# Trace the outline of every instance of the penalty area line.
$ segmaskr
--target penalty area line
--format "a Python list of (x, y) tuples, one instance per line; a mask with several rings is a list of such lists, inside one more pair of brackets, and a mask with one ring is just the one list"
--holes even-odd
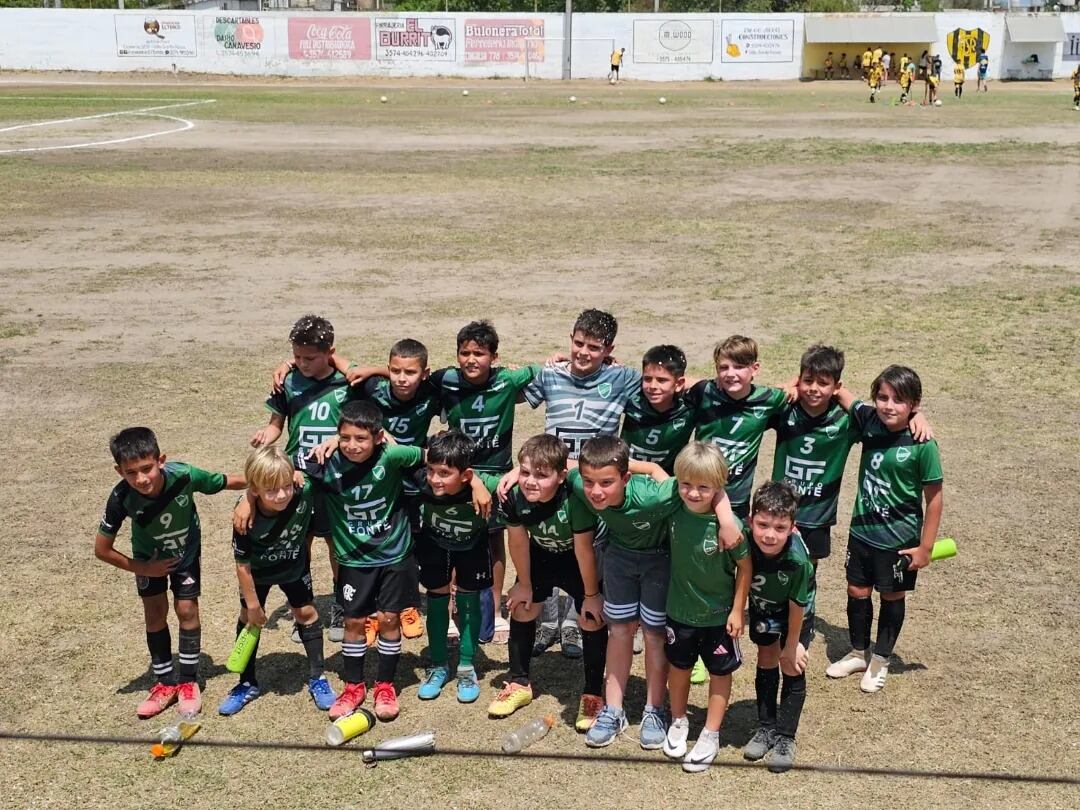
[(26, 147), (0, 150), (0, 155), (7, 154), (54, 151), (113, 145), (148, 139), (186, 131), (194, 128), (194, 122), (179, 117), (150, 113), (136, 113), (130, 112), (125, 114), (159, 118), (177, 122), (182, 126), (165, 130), (120, 138), (82, 143), (50, 146)]
[[(126, 110), (60, 119), (49, 120), (15, 125), (0, 128), (0, 133), (40, 127), (55, 126), (81, 121), (128, 115), (146, 114), (168, 109), (173, 109), (215, 103), (217, 99), (200, 100)], [(5, 150), (10, 152), (15, 150)]]

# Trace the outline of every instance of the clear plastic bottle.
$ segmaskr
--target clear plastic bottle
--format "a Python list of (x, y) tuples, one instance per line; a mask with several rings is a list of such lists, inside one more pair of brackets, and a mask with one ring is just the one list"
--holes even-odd
[(504, 753), (510, 754), (519, 752), (541, 739), (548, 733), (555, 723), (555, 717), (552, 713), (533, 720), (516, 730), (506, 735), (503, 740), (502, 749)]

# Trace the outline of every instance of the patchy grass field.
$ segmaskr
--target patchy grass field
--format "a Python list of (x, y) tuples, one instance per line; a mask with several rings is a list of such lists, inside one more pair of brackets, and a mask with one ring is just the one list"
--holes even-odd
[[(650, 344), (675, 341), (689, 353), (695, 375), (708, 375), (712, 343), (734, 331), (755, 336), (763, 346), (763, 382), (788, 379), (809, 342), (830, 341), (847, 351), (847, 383), (861, 392), (889, 361), (919, 369), (947, 470), (944, 534), (957, 538), (961, 555), (926, 572), (912, 600), (887, 690), (867, 697), (854, 681), (825, 682), (824, 665), (846, 645), (842, 560), (856, 458), (853, 454), (832, 556), (820, 570), (820, 615), (798, 752), (802, 764), (1079, 774), (1076, 622), (1080, 612), (1075, 510), (1080, 500), (1080, 276), (1076, 268), (1080, 137), (1066, 86), (1004, 86), (937, 109), (868, 104), (860, 84), (619, 85), (441, 81), (387, 83), (180, 81), (53, 85), (26, 76), (0, 87), (0, 128), (210, 98), (216, 103), (162, 111), (194, 122), (187, 132), (97, 148), (0, 154), (0, 384), (6, 415), (2, 598), (0, 602), (0, 729), (151, 736), (162, 723), (136, 721), (133, 708), (149, 685), (141, 610), (130, 578), (93, 560), (90, 542), (113, 476), (106, 438), (126, 424), (152, 424), (169, 456), (212, 469), (240, 470), (250, 434), (266, 419), (260, 402), (293, 320), (307, 310), (328, 314), (346, 357), (378, 363), (396, 337), (418, 336), (432, 348), (434, 365), (452, 361), (455, 330), (473, 317), (491, 317), (502, 332), (504, 361), (522, 364), (564, 347), (574, 315), (589, 304), (610, 309), (621, 319), (617, 356), (632, 364)], [(635, 728), (608, 751), (592, 753), (564, 721), (536, 750), (581, 755), (575, 762), (440, 758), (364, 769), (355, 755), (190, 749), (163, 765), (138, 748), (0, 743), (3, 807), (87, 806), (484, 807), (651, 805), (813, 806), (899, 802), (913, 806), (1076, 807), (1076, 787), (718, 769), (696, 779), (675, 769), (603, 762), (637, 751)], [(305, 664), (277, 599), (259, 663), (265, 696), (229, 720), (214, 711), (234, 679), (225, 670), (237, 605), (226, 524), (231, 496), (203, 498), (205, 738), (320, 742), (325, 725), (301, 688)], [(423, 706), (415, 698), (425, 643), (406, 643), (402, 716), (358, 744), (433, 727), (442, 746), (493, 751), (514, 722), (488, 721), (484, 710), (505, 672), (505, 647), (483, 649), (481, 701), (462, 707), (449, 695)], [(154, 118), (126, 115), (0, 132), (0, 150), (117, 140), (169, 126)], [(572, 722), (581, 670), (550, 651), (533, 668), (543, 694), (522, 719), (550, 710)], [(734, 763), (754, 724), (753, 653), (737, 677), (720, 760)], [(315, 576), (324, 609), (330, 580), (324, 551), (316, 547)], [(645, 695), (638, 659), (627, 705), (636, 719)], [(540, 427), (539, 415), (520, 408), (518, 440)], [(693, 689), (692, 733), (703, 721), (704, 686)], [(336, 645), (327, 645), (334, 682), (342, 664)]]

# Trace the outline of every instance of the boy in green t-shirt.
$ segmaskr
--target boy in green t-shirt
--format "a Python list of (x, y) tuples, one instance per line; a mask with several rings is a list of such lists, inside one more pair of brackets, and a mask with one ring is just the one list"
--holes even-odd
[[(309, 662), (308, 692), (320, 710), (327, 711), (337, 697), (324, 675), (323, 639), (311, 585), (310, 561), (306, 540), (314, 505), (314, 487), (309, 479), (297, 487), (293, 464), (282, 450), (274, 446), (265, 446), (250, 454), (245, 468), (254, 519), (251, 526), (241, 531), (234, 528), (233, 549), (240, 591), (241, 607), (236, 629), (238, 635), (248, 624), (261, 628), (266, 624), (265, 602), (270, 590), (276, 585), (285, 595), (301, 636)], [(219, 714), (233, 716), (261, 694), (254, 669), (259, 640), (255, 639), (255, 648), (237, 684), (219, 706)]]
[[(942, 467), (936, 441), (917, 443), (910, 430), (910, 420), (920, 405), (922, 389), (918, 374), (907, 366), (891, 365), (871, 383), (872, 405), (858, 401), (843, 387), (836, 393), (837, 400), (849, 413), (862, 438), (858, 491), (851, 520), (846, 569), (848, 584), (848, 619), (852, 651), (825, 669), (828, 677), (841, 678), (862, 671), (861, 690), (873, 693), (883, 688), (888, 673), (889, 659), (905, 618), (905, 593), (914, 589), (918, 570), (926, 567), (940, 524), (942, 509)], [(867, 660), (873, 615), (871, 595), (875, 589), (882, 595), (873, 657)]]
[(476, 444), (459, 430), (449, 430), (438, 434), (429, 441), (426, 454), (426, 470), (416, 477), (420, 531), (416, 547), (420, 582), (426, 590), (430, 664), (418, 691), (420, 700), (436, 699), (449, 679), (447, 637), (450, 619), (450, 592), (452, 579), (456, 584), (456, 601), (461, 628), (458, 665), (456, 673), (458, 701), (464, 703), (473, 703), (481, 694), (474, 663), (480, 627), (480, 592), (491, 587), (492, 579), (490, 548), (488, 542), (488, 517), (474, 510), (472, 487), (480, 484), (490, 495), (499, 483), (499, 476), (473, 472)]
[[(749, 550), (724, 489), (727, 482), (727, 464), (720, 449), (714, 444), (693, 441), (678, 454), (674, 466), (678, 490), (683, 506), (668, 519), (671, 548), (671, 573), (667, 599), (666, 656), (669, 663), (668, 686), (672, 720), (662, 747), (666, 756), (683, 759), (683, 769), (688, 772), (706, 771), (719, 752), (719, 733), (730, 698), (732, 674), (742, 663), (738, 644), (751, 577)], [(689, 726), (687, 711), (692, 667), (701, 658), (710, 674), (706, 721), (694, 746), (687, 752)]]
[[(123, 478), (111, 491), (93, 544), (96, 558), (135, 575), (137, 591), (143, 602), (147, 644), (156, 681), (147, 697), (136, 710), (140, 718), (154, 717), (177, 700), (180, 714), (192, 717), (201, 710), (201, 696), (197, 680), (201, 641), (201, 628), (198, 601), (200, 585), (201, 527), (193, 493), (215, 494), (224, 489), (243, 489), (246, 483), (242, 476), (211, 473), (184, 463), (166, 462), (153, 431), (143, 426), (124, 429), (109, 440), (116, 472)], [(179, 672), (174, 674), (168, 618), (169, 604), (166, 591), (171, 588), (179, 625)], [(131, 520), (132, 558), (115, 549), (116, 535), (129, 516)]]
[[(812, 639), (816, 585), (813, 561), (795, 526), (798, 495), (786, 482), (770, 481), (760, 486), (753, 498), (750, 525), (742, 531), (750, 545), (753, 579), (750, 595), (749, 625), (751, 641), (759, 647), (755, 684), (759, 727), (743, 750), (745, 759), (756, 761), (773, 752), (768, 764), (769, 771), (779, 773), (792, 769), (795, 761), (795, 738), (806, 694), (805, 672), (808, 648)], [(782, 690), (780, 686), (781, 670), (784, 677)]]
[(686, 364), (686, 357), (682, 350), (672, 345), (658, 345), (647, 350), (642, 359), (642, 380), (640, 389), (632, 393), (625, 408), (621, 436), (629, 445), (632, 458), (656, 463), (668, 473), (672, 474), (675, 457), (687, 445), (695, 426), (695, 410), (684, 395)]

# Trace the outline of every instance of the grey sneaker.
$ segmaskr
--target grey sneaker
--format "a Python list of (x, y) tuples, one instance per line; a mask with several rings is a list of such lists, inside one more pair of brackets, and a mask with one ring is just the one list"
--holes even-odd
[(643, 632), (640, 625), (635, 634), (633, 642), (633, 653), (636, 655), (641, 654), (644, 650), (644, 641)]
[(696, 743), (683, 760), (683, 770), (690, 773), (706, 771), (709, 767), (719, 752), (719, 733), (703, 729)]
[(291, 636), (292, 641), (296, 643), (302, 643), (300, 632), (301, 626), (298, 622), (294, 622), (293, 629)]
[(795, 763), (797, 746), (794, 739), (786, 736), (778, 736), (767, 765), (768, 771), (775, 773), (782, 773), (791, 769)]
[(597, 717), (594, 723), (585, 736), (586, 745), (595, 748), (608, 746), (629, 726), (624, 710), (605, 706)]
[(753, 761), (758, 761), (764, 758), (768, 752), (772, 749), (776, 742), (776, 731), (772, 728), (759, 727), (743, 749), (743, 755), (746, 760)]
[(664, 710), (647, 706), (643, 711), (640, 727), (640, 744), (642, 749), (649, 750), (654, 750), (662, 748), (667, 736), (667, 724)]
[(579, 659), (583, 657), (582, 638), (580, 628), (574, 625), (568, 625), (561, 628), (560, 641), (562, 655), (568, 659)]
[(335, 602), (331, 606), (328, 636), (329, 641), (336, 643), (342, 643), (344, 636), (344, 615), (342, 607)]
[(533, 650), (533, 655), (538, 656), (542, 654), (554, 644), (559, 634), (559, 630), (557, 626), (541, 624), (537, 632)]

